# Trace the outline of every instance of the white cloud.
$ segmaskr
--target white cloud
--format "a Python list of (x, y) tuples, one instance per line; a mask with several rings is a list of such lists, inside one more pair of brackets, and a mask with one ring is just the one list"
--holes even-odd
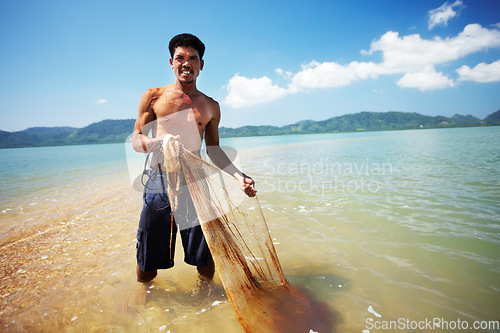
[(96, 102), (98, 104), (103, 104), (107, 103), (107, 100), (103, 98), (99, 98)]
[(235, 74), (229, 81), (227, 88), (228, 90), (228, 94), (224, 100), (223, 103), (235, 108), (265, 103), (282, 97), (287, 93), (286, 89), (280, 87), (272, 83), (271, 79), (265, 76), (260, 78), (249, 79), (245, 77)]
[[(379, 63), (354, 61), (344, 65), (333, 62), (321, 62), (314, 61), (302, 66), (301, 70), (296, 73), (286, 72), (281, 69), (276, 69), (276, 73), (290, 81), (286, 89), (275, 84), (266, 76), (256, 79), (247, 78), (236, 74), (227, 84), (228, 94), (224, 102), (232, 107), (239, 107), (264, 103), (280, 98), (288, 94), (295, 93), (310, 89), (331, 88), (346, 86), (357, 80), (375, 79), (383, 75), (403, 75), (397, 82), (398, 86), (404, 88), (414, 88), (424, 91), (449, 88), (456, 85), (455, 81), (447, 75), (436, 70), (437, 66), (451, 63), (473, 53), (500, 47), (500, 24), (493, 25), (491, 29), (485, 28), (478, 24), (469, 24), (457, 36), (444, 38), (423, 39), (419, 34), (401, 36), (396, 32), (390, 31), (371, 43), (370, 50), (360, 52), (364, 55), (369, 56), (376, 52), (381, 52), (383, 61)], [(472, 69), (464, 65), (456, 71), (460, 81), (493, 82), (498, 80), (498, 63), (487, 65), (482, 63)]]
[(472, 68), (468, 66), (464, 65), (456, 70), (459, 76), (459, 81), (471, 81), (480, 83), (499, 82), (500, 80), (500, 59), (490, 64), (481, 63)]
[(289, 89), (292, 92), (296, 92), (304, 89), (315, 88), (328, 88), (346, 86), (357, 80), (371, 78), (375, 78), (383, 72), (382, 68), (378, 65), (372, 62), (352, 62), (345, 66), (334, 62), (325, 62), (321, 63), (314, 61), (302, 67), (302, 70), (293, 76)]
[(427, 66), (447, 63), (456, 60), (469, 54), (495, 47), (500, 47), (500, 30), (483, 28), (478, 24), (470, 24), (465, 27), (464, 30), (455, 37), (445, 38), (436, 37), (429, 40), (423, 39), (417, 34), (400, 37), (398, 33), (390, 31), (386, 33), (378, 40), (372, 42), (370, 51), (366, 54), (371, 54), (376, 51), (382, 52), (383, 56), (383, 63), (381, 64), (385, 69), (387, 74), (393, 74), (420, 71)]
[(397, 86), (404, 88), (416, 88), (422, 91), (443, 89), (453, 87), (455, 86), (455, 82), (442, 73), (437, 73), (431, 65), (429, 67), (420, 72), (412, 73), (408, 73), (404, 75), (401, 79), (397, 81)]
[(302, 88), (317, 88), (338, 87), (348, 85), (353, 81), (356, 80), (355, 74), (346, 67), (333, 62), (327, 62), (321, 63), (314, 61), (306, 65), (302, 66), (302, 70), (293, 76), (291, 86), (292, 91), (300, 90)]
[(439, 25), (443, 26), (447, 26), (449, 20), (453, 18), (458, 14), (454, 8), (456, 7), (459, 11), (463, 6), (462, 0), (456, 0), (453, 4), (449, 4), (446, 2), (438, 8), (429, 11), (428, 29), (430, 30)]
[(293, 73), (292, 72), (284, 71), (283, 69), (279, 68), (278, 68), (274, 71), (281, 76), (282, 76), (287, 79), (291, 79), (293, 77)]

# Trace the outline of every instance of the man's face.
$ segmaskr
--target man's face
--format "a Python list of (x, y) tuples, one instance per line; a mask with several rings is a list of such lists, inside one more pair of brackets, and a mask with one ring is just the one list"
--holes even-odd
[(170, 63), (175, 75), (179, 82), (184, 83), (191, 83), (195, 82), (200, 72), (203, 68), (204, 60), (200, 60), (198, 52), (194, 48), (190, 47), (180, 47), (182, 46), (176, 48), (174, 53), (173, 58), (170, 59)]

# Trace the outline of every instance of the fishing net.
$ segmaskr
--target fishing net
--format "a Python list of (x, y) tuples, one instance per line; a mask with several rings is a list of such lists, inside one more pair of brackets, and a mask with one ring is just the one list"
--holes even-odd
[(208, 245), (225, 290), (240, 323), (246, 332), (331, 332), (331, 319), (325, 306), (312, 300), (304, 293), (292, 287), (285, 278), (257, 197), (247, 197), (241, 190), (237, 181), (216, 167), (206, 162), (183, 147), (180, 143), (171, 136), (166, 136), (163, 142), (163, 151), (168, 184), (168, 193), (174, 213), (178, 204), (176, 198), (184, 191), (189, 191)]

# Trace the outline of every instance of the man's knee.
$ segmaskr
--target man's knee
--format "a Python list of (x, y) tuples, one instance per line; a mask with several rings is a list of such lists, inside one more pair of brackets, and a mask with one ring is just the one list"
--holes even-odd
[(137, 281), (142, 282), (144, 283), (149, 282), (154, 279), (157, 275), (157, 270), (156, 270), (145, 272), (140, 269), (138, 265), (136, 269), (137, 277)]

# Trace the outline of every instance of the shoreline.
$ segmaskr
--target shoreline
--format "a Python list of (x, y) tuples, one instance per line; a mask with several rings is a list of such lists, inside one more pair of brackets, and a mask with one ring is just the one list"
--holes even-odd
[[(441, 126), (419, 127), (398, 128), (376, 129), (371, 130), (369, 129), (365, 129), (341, 131), (320, 131), (316, 132), (310, 131), (305, 131), (285, 133), (247, 135), (235, 136), (220, 134), (220, 139), (250, 138), (290, 136), (302, 135), (331, 134), (361, 133), (374, 132), (388, 132), (397, 131), (420, 130), (450, 129), (457, 128), (493, 127), (496, 126), (500, 126), (500, 124), (472, 124), (466, 125)], [(0, 146), (0, 150), (5, 149), (31, 148), (54, 147), (78, 146), (95, 145), (118, 144), (128, 144), (130, 140), (121, 140), (119, 141), (110, 141), (96, 142), (92, 141), (79, 143), (57, 144), (49, 145), (34, 145), (12, 146)]]
[[(171, 269), (159, 271), (158, 277), (151, 283), (143, 284), (136, 281), (135, 270), (136, 233), (142, 206), (142, 194), (132, 187), (128, 173), (124, 172), (109, 179), (105, 175), (89, 184), (80, 186), (75, 192), (56, 204), (49, 202), (31, 206), (18, 216), (26, 223), (8, 231), (1, 225), (3, 237), (0, 241), (0, 259), (3, 263), (0, 269), (0, 326), (4, 332), (33, 331), (42, 332), (65, 331), (105, 331), (112, 327), (122, 330), (127, 327), (132, 331), (148, 332), (152, 329), (149, 316), (154, 315), (154, 321), (186, 328), (196, 321), (200, 325), (207, 320), (215, 327), (222, 328), (222, 323), (228, 323), (235, 333), (240, 329), (237, 319), (217, 275), (212, 295), (193, 296), (197, 275), (195, 267), (183, 263), (183, 253), (179, 237), (177, 237), (176, 266)], [(200, 318), (208, 315), (214, 318)], [(44, 216), (45, 220), (35, 220)], [(164, 303), (163, 308), (157, 306)]]
[[(94, 194), (85, 204), (79, 206), (77, 202), (62, 201), (59, 205), (44, 204), (42, 215), (27, 211), (22, 216), (27, 219), (25, 224), (12, 229), (10, 233), (0, 240), (0, 259), (3, 263), (0, 272), (1, 279), (0, 292), (3, 296), (0, 304), (1, 326), (9, 327), (9, 322), (29, 324), (28, 318), (36, 311), (50, 311), (64, 312), (60, 309), (66, 301), (70, 304), (76, 293), (81, 292), (87, 279), (92, 280), (106, 274), (96, 265), (101, 256), (113, 256), (120, 252), (131, 252), (134, 248), (136, 221), (138, 200), (132, 195), (120, 195), (110, 197), (118, 191), (112, 189), (94, 188), (78, 193), (84, 198)], [(116, 206), (118, 201), (122, 201), (123, 212), (112, 212), (109, 207)], [(30, 218), (45, 216), (45, 220), (31, 223)], [(112, 236), (118, 232), (122, 235), (116, 239)], [(115, 189), (125, 193), (123, 186)], [(45, 315), (37, 318), (43, 322)]]

